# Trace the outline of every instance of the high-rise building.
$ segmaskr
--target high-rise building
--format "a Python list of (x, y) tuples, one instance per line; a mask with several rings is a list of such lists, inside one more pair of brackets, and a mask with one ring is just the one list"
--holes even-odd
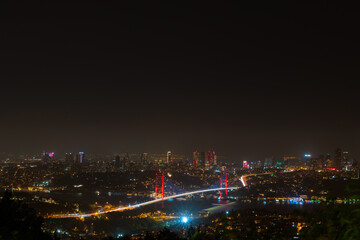
[(172, 162), (171, 155), (172, 157), (172, 155), (171, 151), (168, 151), (166, 155), (166, 163), (169, 164)]
[(250, 168), (248, 162), (247, 161), (243, 161), (243, 168), (248, 169)]
[(199, 153), (197, 150), (193, 152), (193, 167), (198, 167), (199, 163)]
[(273, 165), (273, 157), (266, 157), (264, 162), (264, 166), (265, 168), (270, 167)]
[(121, 164), (122, 169), (124, 169), (128, 167), (129, 167), (130, 163), (130, 159), (129, 154), (128, 152), (125, 152), (125, 154), (123, 158), (123, 160)]
[(141, 164), (143, 165), (147, 165), (148, 163), (148, 153), (143, 153), (142, 152), (141, 157), (140, 161), (141, 159)]
[(263, 166), (263, 164), (261, 160), (257, 160), (255, 163), (255, 168), (262, 168)]
[(345, 168), (349, 168), (346, 166), (350, 166), (351, 164), (349, 157), (349, 152), (345, 151), (342, 153), (342, 167)]
[(311, 158), (312, 160), (312, 155), (310, 154), (304, 154), (304, 156), (302, 160), (303, 160), (302, 163), (302, 165), (307, 166), (311, 166), (312, 163)]
[(326, 156), (325, 163), (325, 167), (328, 168), (333, 168), (335, 167), (333, 159), (332, 159), (330, 154), (328, 153)]
[(324, 165), (325, 160), (324, 155), (320, 154), (322, 155), (318, 155), (320, 156), (316, 158), (317, 157), (312, 157), (310, 160), (310, 164), (309, 166), (313, 169), (321, 169), (325, 166)]
[(129, 153), (127, 152), (125, 152), (125, 160), (128, 161), (130, 160)]
[(204, 154), (206, 154), (205, 156), (205, 160), (204, 164), (205, 170), (209, 170), (210, 168), (210, 164), (212, 156), (212, 155), (211, 151), (209, 151)]
[(284, 156), (283, 159), (283, 163), (285, 166), (292, 167), (296, 167), (300, 165), (300, 161), (297, 157), (293, 156)]
[(47, 152), (44, 150), (43, 152), (42, 150), (41, 159), (42, 161), (46, 162), (50, 161), (53, 157), (54, 158), (55, 155), (54, 152)]
[(217, 164), (217, 156), (214, 150), (213, 152), (213, 160), (212, 165), (216, 166)]
[(76, 156), (76, 163), (80, 163), (81, 164), (85, 162), (85, 153), (83, 152), (79, 152)]
[(121, 164), (120, 155), (116, 155), (115, 158), (115, 169), (121, 169)]
[(203, 167), (205, 167), (206, 161), (206, 152), (201, 152), (199, 156), (199, 164)]
[(342, 157), (342, 152), (340, 148), (338, 148), (335, 150), (334, 161), (334, 167), (338, 169), (341, 169)]
[(45, 150), (43, 150), (41, 154), (41, 161), (45, 162), (46, 161), (48, 160), (48, 156)]
[(197, 150), (193, 152), (193, 167), (197, 167), (201, 165), (203, 167), (208, 170), (212, 166), (217, 165), (217, 156), (215, 152), (213, 150), (205, 152), (198, 152), (198, 150)]
[(325, 156), (322, 154), (320, 154), (318, 160), (318, 167), (321, 169), (325, 167), (326, 163)]
[(208, 158), (207, 161), (211, 167), (212, 166), (215, 165), (214, 162), (215, 157), (216, 159), (216, 155), (215, 151), (208, 151), (207, 158)]
[(74, 159), (74, 158), (72, 153), (66, 153), (65, 156), (65, 161), (68, 163), (73, 163)]

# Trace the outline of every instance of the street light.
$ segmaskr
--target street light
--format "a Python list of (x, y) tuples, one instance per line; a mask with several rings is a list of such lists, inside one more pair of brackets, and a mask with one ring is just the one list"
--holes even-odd
[(189, 220), (187, 216), (186, 218), (185, 216), (181, 218), (181, 221), (186, 224), (188, 221)]

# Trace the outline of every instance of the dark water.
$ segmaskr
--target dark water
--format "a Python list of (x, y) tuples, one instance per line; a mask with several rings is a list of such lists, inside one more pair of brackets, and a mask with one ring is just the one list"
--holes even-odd
[[(232, 213), (231, 211), (251, 209), (266, 210), (280, 214), (287, 214), (296, 209), (315, 208), (317, 204), (304, 203), (302, 204), (292, 204), (289, 202), (267, 202), (254, 200), (253, 201), (245, 202), (232, 200), (228, 201), (220, 201), (216, 199), (191, 199), (184, 201), (175, 200), (169, 201), (165, 201), (162, 203), (158, 203), (142, 207), (131, 211), (136, 211), (134, 214), (146, 213), (151, 212), (155, 212), (159, 210), (168, 214), (173, 214), (178, 217), (177, 219), (167, 220), (164, 222), (157, 224), (159, 229), (166, 226), (174, 230), (184, 227), (185, 224), (181, 222), (181, 217), (185, 216), (189, 218), (189, 222), (185, 225), (191, 225), (195, 226), (208, 220), (199, 213), (206, 211), (210, 213), (210, 215), (217, 214), (226, 214), (226, 212)], [(109, 214), (109, 218), (114, 219), (113, 224), (109, 223), (108, 226), (107, 231), (112, 233), (119, 232), (138, 232), (145, 229), (140, 226), (133, 225), (138, 220), (129, 220), (125, 219), (117, 220), (117, 215), (122, 214), (128, 214), (125, 212), (121, 213), (115, 213)]]
[[(212, 213), (224, 212), (234, 210), (239, 210), (251, 208), (256, 209), (265, 209), (284, 213), (288, 213), (295, 209), (300, 209), (317, 205), (313, 203), (301, 203), (295, 204), (289, 201), (262, 201), (255, 200), (247, 201), (225, 200), (218, 200), (216, 195), (208, 194), (205, 199), (197, 196), (194, 196), (185, 200), (183, 198), (179, 199), (173, 199), (141, 207), (141, 211), (148, 212), (153, 212), (159, 210), (168, 214), (173, 213), (176, 215), (180, 215), (189, 214), (198, 215), (198, 212), (205, 210)], [(89, 192), (85, 193), (79, 192), (57, 192), (55, 191), (50, 193), (31, 193), (32, 195), (36, 195), (40, 197), (53, 198), (51, 199), (66, 201), (74, 203), (91, 204), (97, 203), (103, 205), (109, 203), (115, 206), (142, 203), (153, 199), (146, 197), (141, 197), (127, 196), (123, 194), (113, 192), (110, 194), (106, 192), (98, 194), (94, 192)]]
[[(130, 233), (139, 232), (143, 230), (154, 229), (160, 229), (166, 226), (174, 229), (185, 226), (181, 221), (181, 217), (185, 216), (189, 218), (188, 225), (197, 225), (207, 220), (203, 217), (206, 211), (211, 214), (217, 214), (229, 212), (233, 210), (258, 209), (263, 209), (282, 214), (290, 213), (296, 209), (314, 208), (317, 204), (313, 203), (299, 203), (295, 204), (289, 201), (263, 201), (254, 200), (250, 201), (230, 200), (218, 200), (215, 195), (208, 194), (205, 199), (197, 196), (186, 199), (173, 199), (145, 206), (132, 210), (107, 214), (108, 220), (102, 218), (94, 220), (90, 218), (85, 220), (84, 224), (89, 224), (94, 223), (94, 230), (101, 230), (111, 234), (124, 233)], [(52, 192), (50, 193), (39, 193), (33, 194), (42, 197), (52, 198), (58, 200), (87, 204), (92, 204), (96, 202), (103, 205), (107, 202), (114, 205), (121, 205), (134, 204), (144, 202), (151, 200), (150, 198), (142, 197), (131, 197), (120, 194), (110, 194), (106, 193), (100, 194), (93, 193), (67, 192)], [(177, 217), (163, 221), (155, 221), (149, 218), (142, 219), (128, 218), (128, 215), (138, 216), (142, 213), (153, 213), (159, 211)], [(67, 220), (61, 220), (61, 225), (63, 229), (69, 231), (75, 222), (80, 220), (72, 219)], [(60, 223), (56, 222), (55, 221), (54, 226)]]
[(144, 202), (152, 199), (146, 197), (138, 196), (140, 197), (128, 196), (124, 194), (116, 193), (109, 194), (109, 192), (97, 194), (96, 192), (60, 192), (54, 191), (49, 193), (39, 192), (32, 194), (40, 197), (51, 198), (55, 200), (67, 201), (68, 202), (86, 204), (93, 204), (96, 202), (101, 205), (108, 203), (116, 206), (126, 204), (134, 204)]

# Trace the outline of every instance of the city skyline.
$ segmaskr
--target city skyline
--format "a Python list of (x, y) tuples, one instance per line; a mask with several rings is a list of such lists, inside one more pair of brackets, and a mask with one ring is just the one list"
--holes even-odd
[(169, 1), (165, 2), (143, 1), (5, 1), (0, 2), (0, 239), (57, 240), (81, 239), (86, 240), (130, 240), (309, 239), (360, 239), (360, 103), (358, 81), (358, 9), (347, 2), (314, 1), (310, 2), (238, 1)]
[[(259, 164), (264, 167), (268, 166), (273, 167), (276, 163), (280, 163), (287, 167), (288, 164), (296, 166), (303, 164), (308, 167), (329, 167), (337, 169), (341, 169), (349, 167), (354, 167), (358, 165), (358, 159), (352, 154), (345, 149), (337, 148), (333, 151), (329, 151), (325, 153), (312, 153), (308, 152), (301, 154), (290, 154), (278, 156), (269, 154), (259, 159), (231, 159), (221, 153), (217, 152), (213, 149), (203, 150), (195, 149), (192, 153), (176, 152), (169, 151), (165, 152), (122, 152), (103, 153), (68, 151), (65, 153), (56, 153), (52, 151), (48, 151), (44, 150), (36, 153), (8, 153), (4, 152), (0, 153), (0, 160), (7, 161), (19, 161), (36, 160), (44, 162), (59, 161), (64, 161), (67, 163), (84, 163), (101, 161), (110, 162), (115, 162), (115, 165), (120, 165), (121, 162), (138, 162), (141, 164), (154, 164), (160, 159), (168, 165), (173, 162), (178, 163), (184, 161), (188, 161), (194, 167), (202, 165), (206, 168), (213, 165), (231, 163), (244, 164), (248, 166), (259, 167)], [(123, 169), (125, 165), (121, 165)]]

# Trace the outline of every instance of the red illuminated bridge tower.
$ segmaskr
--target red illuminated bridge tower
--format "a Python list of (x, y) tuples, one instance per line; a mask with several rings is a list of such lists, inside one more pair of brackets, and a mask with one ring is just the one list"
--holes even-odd
[[(226, 170), (221, 170), (220, 181), (220, 188), (225, 188), (225, 195), (227, 198), (227, 191), (228, 193), (227, 189), (228, 185), (227, 176), (227, 170), (225, 169)], [(222, 191), (220, 191), (220, 199), (222, 196)]]
[[(155, 201), (157, 198), (159, 190), (160, 192), (161, 190), (161, 197), (163, 201), (164, 199), (164, 174), (158, 175), (156, 172), (155, 188)], [(159, 188), (159, 181), (161, 181), (161, 188)]]

